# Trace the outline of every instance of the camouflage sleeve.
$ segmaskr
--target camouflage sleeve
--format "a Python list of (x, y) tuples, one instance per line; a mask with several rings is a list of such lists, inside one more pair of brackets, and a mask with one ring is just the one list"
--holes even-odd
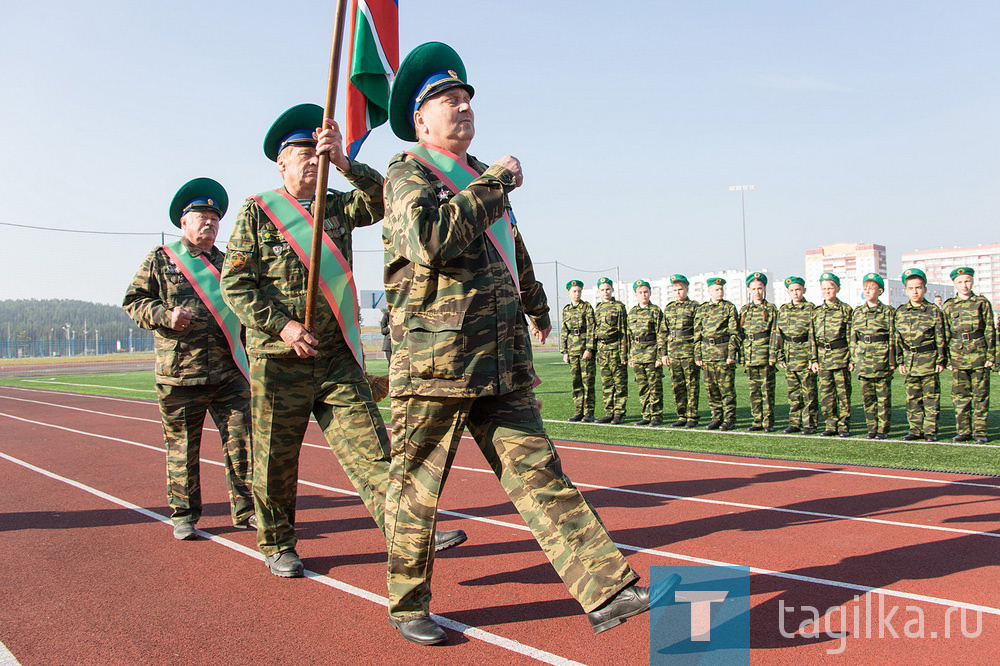
[(466, 188), (444, 202), (440, 201), (430, 182), (427, 172), (414, 160), (403, 155), (395, 158), (388, 168), (385, 186), (385, 198), (387, 213), (383, 234), (390, 251), (414, 263), (430, 266), (438, 266), (458, 256), (497, 219), (501, 216), (507, 204), (507, 190), (499, 178), (510, 173), (502, 167), (492, 166)]
[(852, 340), (854, 336), (853, 333), (853, 309), (846, 303), (842, 305), (842, 311), (845, 317), (845, 335), (848, 342)]
[(657, 348), (657, 360), (658, 360), (667, 355), (667, 339), (666, 330), (667, 332), (666, 318), (662, 310), (659, 310), (657, 314), (656, 336)]
[(742, 331), (739, 322), (738, 314), (734, 305), (730, 304), (729, 307), (728, 330), (730, 336), (728, 356), (727, 360), (731, 359), (735, 362), (740, 356), (742, 340)]
[(937, 348), (937, 352), (935, 365), (944, 367), (948, 365), (948, 358), (947, 335), (945, 328), (944, 316), (940, 308), (935, 307), (935, 341)]
[(145, 329), (154, 330), (161, 327), (166, 328), (170, 326), (170, 309), (161, 297), (161, 286), (159, 281), (158, 258), (158, 246), (146, 256), (128, 288), (123, 301), (123, 308), (133, 321), (139, 326)]
[(813, 312), (810, 318), (810, 322), (807, 333), (810, 357), (810, 364), (818, 363), (818, 346), (816, 340), (816, 314), (819, 310), (818, 306)]
[(898, 365), (897, 360), (897, 352), (895, 342), (896, 337), (895, 318), (895, 311), (890, 307), (888, 312), (889, 332), (889, 342), (888, 346), (889, 360), (889, 365), (891, 371)]
[(779, 320), (779, 315), (776, 310), (775, 319), (775, 323), (771, 331), (771, 335), (769, 339), (769, 354), (771, 362), (775, 364), (784, 362), (784, 341), (780, 333)]
[(585, 311), (584, 320), (586, 329), (585, 338), (586, 349), (590, 351), (593, 355), (596, 351), (596, 317), (593, 308), (588, 306)]
[(521, 301), (525, 313), (530, 317), (533, 324), (537, 329), (543, 331), (551, 326), (548, 303), (542, 284), (536, 280), (531, 260), (518, 228), (513, 227), (513, 236), (515, 243), (515, 253), (519, 282)]
[(984, 299), (983, 307), (984, 331), (984, 335), (987, 346), (987, 352), (986, 357), (987, 361), (995, 363), (996, 359), (996, 333), (994, 321), (992, 305), (988, 299)]
[(696, 310), (694, 320), (694, 353), (695, 361), (699, 363), (702, 362), (702, 348), (703, 326), (703, 321), (702, 308), (700, 305)]
[(623, 341), (620, 346), (620, 362), (627, 365), (631, 351), (631, 347), (629, 337), (628, 323), (627, 322), (628, 314), (624, 304), (619, 301), (617, 303), (620, 311), (619, 324), (621, 331), (620, 339)]
[(564, 355), (568, 353), (568, 327), (564, 308), (561, 319), (559, 353)]
[[(849, 360), (856, 368), (860, 365), (858, 357), (860, 350), (856, 336), (852, 335), (848, 335)], [(851, 323), (853, 328), (854, 319), (864, 305), (855, 308), (852, 312), (849, 320)]]
[(384, 216), (383, 190), (384, 180), (381, 174), (365, 164), (352, 161), (349, 170), (339, 172), (356, 188), (348, 193), (332, 192), (328, 193), (327, 212), (337, 214), (341, 221), (350, 228), (369, 226), (382, 220)]

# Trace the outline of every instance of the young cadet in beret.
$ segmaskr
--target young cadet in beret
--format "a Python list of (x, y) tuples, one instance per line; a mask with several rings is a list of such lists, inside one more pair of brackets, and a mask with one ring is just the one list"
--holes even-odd
[(851, 321), (852, 335), (850, 340), (851, 368), (859, 377), (866, 420), (868, 439), (887, 439), (891, 418), (891, 379), (896, 366), (895, 347), (893, 341), (895, 330), (893, 309), (878, 299), (884, 291), (884, 280), (878, 273), (867, 273), (863, 279), (863, 290), (866, 301), (854, 309)]
[(625, 416), (628, 391), (628, 372), (629, 342), (627, 328), (627, 312), (624, 304), (616, 300), (613, 295), (613, 284), (610, 278), (602, 277), (596, 282), (601, 299), (595, 310), (597, 351), (597, 364), (600, 368), (605, 416), (597, 419), (597, 423), (623, 424)]
[(811, 335), (811, 368), (817, 374), (820, 400), (827, 426), (820, 435), (850, 437), (850, 416), (851, 378), (849, 368), (849, 341), (851, 334), (851, 321), (852, 311), (849, 305), (839, 300), (840, 278), (829, 271), (820, 276), (821, 290), (824, 300), (813, 312)]
[(990, 369), (996, 362), (996, 339), (992, 305), (988, 299), (973, 293), (974, 271), (971, 267), (957, 267), (950, 274), (957, 294), (945, 302), (943, 308), (949, 343), (948, 353), (949, 367), (953, 372), (952, 396), (955, 412), (957, 434), (953, 439), (957, 442), (966, 442), (974, 437), (977, 443), (988, 442), (987, 428), (990, 394)]
[(906, 377), (907, 413), (909, 432), (903, 439), (909, 441), (925, 438), (929, 441), (937, 441), (940, 399), (940, 374), (946, 365), (947, 353), (946, 331), (943, 314), (939, 308), (926, 300), (926, 275), (921, 269), (911, 268), (903, 272), (902, 277), (909, 301), (897, 308), (895, 319), (895, 340), (899, 371)]
[(778, 366), (786, 371), (789, 407), (789, 425), (782, 431), (787, 434), (799, 432), (814, 434), (818, 421), (818, 404), (816, 388), (816, 376), (810, 369), (811, 352), (810, 347), (813, 305), (804, 298), (806, 289), (804, 278), (790, 275), (784, 282), (791, 300), (779, 308), (771, 344), (771, 353)]
[(752, 432), (761, 431), (772, 432), (774, 428), (775, 386), (775, 359), (771, 355), (771, 340), (774, 333), (777, 319), (777, 311), (773, 304), (765, 300), (767, 277), (764, 273), (754, 272), (747, 276), (746, 283), (750, 296), (750, 301), (740, 309), (739, 318), (742, 342), (742, 357), (748, 376), (750, 405), (753, 423), (747, 430)]
[(596, 337), (596, 327), (594, 310), (590, 303), (581, 299), (583, 282), (579, 280), (570, 280), (566, 286), (571, 302), (563, 307), (560, 343), (560, 349), (564, 362), (570, 365), (572, 388), (576, 412), (567, 420), (575, 422), (581, 421), (589, 423), (594, 421), (596, 369), (595, 365)]
[(704, 370), (705, 385), (713, 418), (705, 428), (709, 429), (731, 430), (735, 428), (736, 401), (735, 382), (735, 364), (739, 351), (739, 331), (738, 314), (734, 305), (724, 298), (725, 278), (713, 277), (707, 280), (710, 300), (699, 306), (695, 323), (695, 363)]
[(683, 274), (672, 274), (670, 278), (675, 300), (665, 305), (663, 333), (666, 353), (662, 360), (663, 364), (669, 367), (677, 417), (671, 426), (692, 428), (698, 425), (699, 381), (700, 368), (695, 361), (695, 318), (700, 304), (688, 298), (689, 282)]
[(663, 407), (662, 359), (665, 354), (663, 330), (663, 316), (660, 307), (650, 302), (651, 289), (649, 283), (643, 280), (638, 280), (632, 285), (639, 303), (631, 308), (627, 317), (629, 341), (629, 360), (628, 365), (634, 369), (636, 382), (639, 388), (640, 410), (640, 420), (635, 424), (657, 426), (661, 424)]

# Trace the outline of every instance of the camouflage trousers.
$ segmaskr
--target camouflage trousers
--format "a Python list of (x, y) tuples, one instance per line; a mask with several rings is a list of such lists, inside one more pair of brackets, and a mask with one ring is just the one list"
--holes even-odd
[(774, 365), (751, 366), (747, 367), (750, 409), (754, 425), (768, 427), (774, 426), (775, 395), (776, 375)]
[(591, 611), (638, 578), (612, 540), (593, 507), (563, 473), (559, 456), (544, 429), (534, 392), (527, 389), (503, 395), (474, 398), (438, 398), (413, 396), (392, 399), (392, 462), (385, 506), (387, 538), (390, 542), (388, 564), (389, 611), (393, 618), (404, 621), (429, 614), (437, 504), (457, 448), (467, 426), (498, 479), (568, 589), (586, 611)]
[(336, 457), (380, 529), (384, 529), (384, 504), (390, 457), (385, 426), (360, 367), (343, 344), (343, 349), (332, 355), (310, 358), (251, 358), (251, 377), (254, 459), (253, 491), (258, 521), (258, 547), (263, 554), (272, 555), (295, 547), (295, 509), (297, 493), (299, 455), (310, 415), (314, 415)]
[(955, 368), (953, 372), (952, 396), (955, 412), (957, 434), (962, 435), (986, 436), (989, 407), (990, 389), (990, 370), (986, 368), (968, 369), (961, 369)]
[(599, 344), (597, 355), (597, 364), (600, 368), (602, 381), (603, 401), (606, 414), (611, 415), (625, 415), (628, 390), (628, 366), (620, 361), (620, 352), (618, 348), (601, 349)]
[(676, 411), (678, 418), (694, 421), (698, 421), (699, 383), (700, 367), (696, 364), (693, 358), (685, 359), (677, 359), (671, 358), (669, 364), (672, 389), (674, 397)]
[(654, 418), (661, 419), (663, 414), (663, 366), (657, 366), (655, 362), (649, 363), (635, 362), (633, 368), (636, 382), (639, 388), (640, 413), (642, 418), (649, 420)]
[(167, 456), (168, 505), (173, 509), (171, 517), (174, 523), (196, 522), (202, 514), (202, 505), (200, 481), (200, 447), (206, 413), (210, 414), (220, 434), (232, 520), (234, 524), (245, 522), (255, 511), (250, 487), (252, 475), (250, 424), (250, 390), (245, 378), (239, 373), (219, 384), (191, 386), (156, 385)]
[(593, 355), (589, 359), (585, 359), (580, 355), (569, 354), (569, 362), (572, 384), (572, 389), (575, 407), (575, 413), (587, 416), (593, 416), (595, 408), (595, 393), (596, 371), (595, 359)]
[(816, 375), (809, 370), (793, 370), (789, 369), (785, 371), (788, 390), (789, 412), (789, 425), (801, 428), (815, 428), (818, 424), (818, 408)]
[(916, 435), (936, 435), (938, 426), (940, 401), (940, 378), (938, 374), (916, 376), (906, 375), (905, 383), (907, 399), (907, 417), (910, 433)]
[(724, 362), (704, 362), (702, 368), (704, 372), (704, 380), (710, 409), (713, 420), (721, 420), (725, 422), (735, 421), (736, 407), (735, 376), (735, 364), (728, 364)]
[(852, 389), (851, 376), (847, 367), (834, 369), (820, 369), (818, 373), (818, 388), (821, 405), (826, 425), (826, 430), (840, 432), (848, 432), (850, 427), (851, 403), (851, 393)]
[(879, 377), (870, 377), (860, 376), (862, 398), (865, 414), (867, 430), (870, 433), (888, 433), (891, 423), (891, 384), (892, 374)]

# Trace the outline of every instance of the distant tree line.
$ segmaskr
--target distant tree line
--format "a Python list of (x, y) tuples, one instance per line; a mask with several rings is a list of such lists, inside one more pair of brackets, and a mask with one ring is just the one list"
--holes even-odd
[[(0, 299), (0, 342), (27, 343), (52, 340), (67, 340), (67, 331), (70, 337), (83, 343), (84, 335), (89, 342), (98, 339), (102, 341), (128, 341), (130, 333), (134, 342), (151, 338), (151, 333), (136, 326), (121, 307), (77, 300), (61, 299)], [(48, 355), (43, 348), (42, 355)]]

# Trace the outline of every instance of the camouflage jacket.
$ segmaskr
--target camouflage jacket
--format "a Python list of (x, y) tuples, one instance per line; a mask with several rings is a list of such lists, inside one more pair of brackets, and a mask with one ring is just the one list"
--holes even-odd
[(934, 374), (936, 370), (935, 366), (945, 366), (947, 362), (947, 344), (944, 318), (940, 308), (925, 300), (919, 306), (913, 306), (909, 301), (896, 309), (895, 318), (895, 331), (896, 353), (900, 366), (905, 368), (908, 376), (923, 376)]
[(812, 317), (815, 306), (804, 300), (799, 304), (785, 303), (778, 309), (776, 322), (771, 340), (771, 357), (778, 363), (784, 363), (787, 370), (798, 372), (807, 370), (811, 359), (811, 341)]
[(694, 343), (695, 321), (698, 308), (700, 304), (690, 299), (668, 303), (664, 308), (664, 325), (662, 330), (664, 341), (663, 346), (666, 350), (666, 355), (674, 359), (689, 359), (694, 358)]
[(571, 303), (564, 306), (562, 313), (562, 321), (560, 343), (560, 354), (582, 355), (584, 351), (590, 351), (592, 356), (596, 349), (596, 329), (595, 316), (593, 307), (589, 302), (581, 300), (576, 306)]
[(777, 317), (777, 310), (774, 305), (765, 300), (759, 305), (748, 303), (741, 308), (739, 314), (739, 319), (741, 334), (743, 362), (745, 366), (764, 366), (775, 363), (775, 359), (770, 352), (772, 338), (776, 329)]
[(869, 307), (867, 303), (863, 303), (855, 308), (852, 314), (851, 323), (852, 334), (849, 343), (851, 362), (854, 366), (854, 371), (861, 377), (883, 377), (891, 374), (896, 365), (895, 345), (893, 341), (895, 333), (895, 315), (893, 309), (880, 301), (875, 308)]
[(629, 346), (629, 361), (639, 363), (655, 363), (665, 354), (663, 330), (663, 317), (662, 310), (656, 304), (650, 303), (644, 308), (636, 305), (629, 311), (627, 319)]
[(848, 367), (850, 356), (849, 342), (851, 335), (851, 322), (852, 312), (851, 307), (838, 299), (832, 306), (825, 301), (815, 307), (813, 311), (810, 346), (811, 362), (818, 362), (822, 370), (842, 369)]
[(737, 311), (734, 305), (727, 300), (723, 299), (716, 303), (710, 300), (699, 305), (695, 322), (695, 360), (699, 362), (709, 362), (724, 363), (728, 360), (736, 360), (739, 354), (740, 336)]
[(385, 185), (387, 216), (383, 228), (386, 297), (389, 305), (393, 351), (390, 367), (390, 392), (393, 397), (414, 395), (464, 398), (503, 394), (533, 386), (535, 379), (526, 314), (538, 330), (550, 328), (549, 309), (542, 285), (535, 278), (532, 263), (518, 229), (514, 228), (515, 258), (520, 285), (516, 282), (485, 232), (508, 206), (507, 194), (513, 186), (510, 172), (499, 166), (489, 167), (468, 155), (468, 164), (480, 174), (466, 189), (452, 194), (432, 172), (405, 152), (391, 159)]
[(949, 342), (949, 362), (952, 367), (960, 369), (973, 369), (984, 368), (987, 361), (996, 362), (996, 340), (993, 311), (990, 301), (984, 297), (973, 294), (969, 299), (961, 299), (957, 296), (947, 300), (943, 305), (943, 310)]
[(596, 337), (599, 350), (608, 352), (617, 350), (619, 354), (619, 362), (623, 364), (628, 363), (629, 353), (628, 322), (628, 315), (624, 304), (613, 299), (609, 302), (600, 302), (596, 307), (595, 313), (596, 327)]
[[(253, 357), (296, 357), (295, 351), (280, 338), (280, 332), (289, 321), (305, 322), (308, 269), (255, 201), (248, 199), (240, 209), (228, 245), (227, 260), (223, 268), (221, 280), (224, 299), (247, 328), (247, 352)], [(358, 189), (343, 193), (330, 190), (326, 201), (324, 230), (343, 254), (348, 264), (352, 266), (352, 233), (355, 228), (373, 225), (383, 217), (382, 177), (365, 164), (353, 162), (345, 177)], [(326, 298), (321, 294), (317, 297), (315, 327), (310, 331), (318, 340), (317, 355), (326, 356), (342, 352), (347, 348), (340, 327)]]
[[(240, 372), (233, 359), (227, 339), (208, 308), (197, 294), (193, 286), (159, 245), (147, 255), (128, 288), (123, 301), (123, 308), (138, 326), (154, 331), (156, 382), (165, 385), (201, 385), (222, 383)], [(195, 312), (190, 324), (183, 332), (170, 329), (170, 309), (180, 305)], [(214, 246), (207, 254), (182, 238), (182, 243), (195, 257), (205, 254), (218, 269), (223, 265), (224, 253)]]

